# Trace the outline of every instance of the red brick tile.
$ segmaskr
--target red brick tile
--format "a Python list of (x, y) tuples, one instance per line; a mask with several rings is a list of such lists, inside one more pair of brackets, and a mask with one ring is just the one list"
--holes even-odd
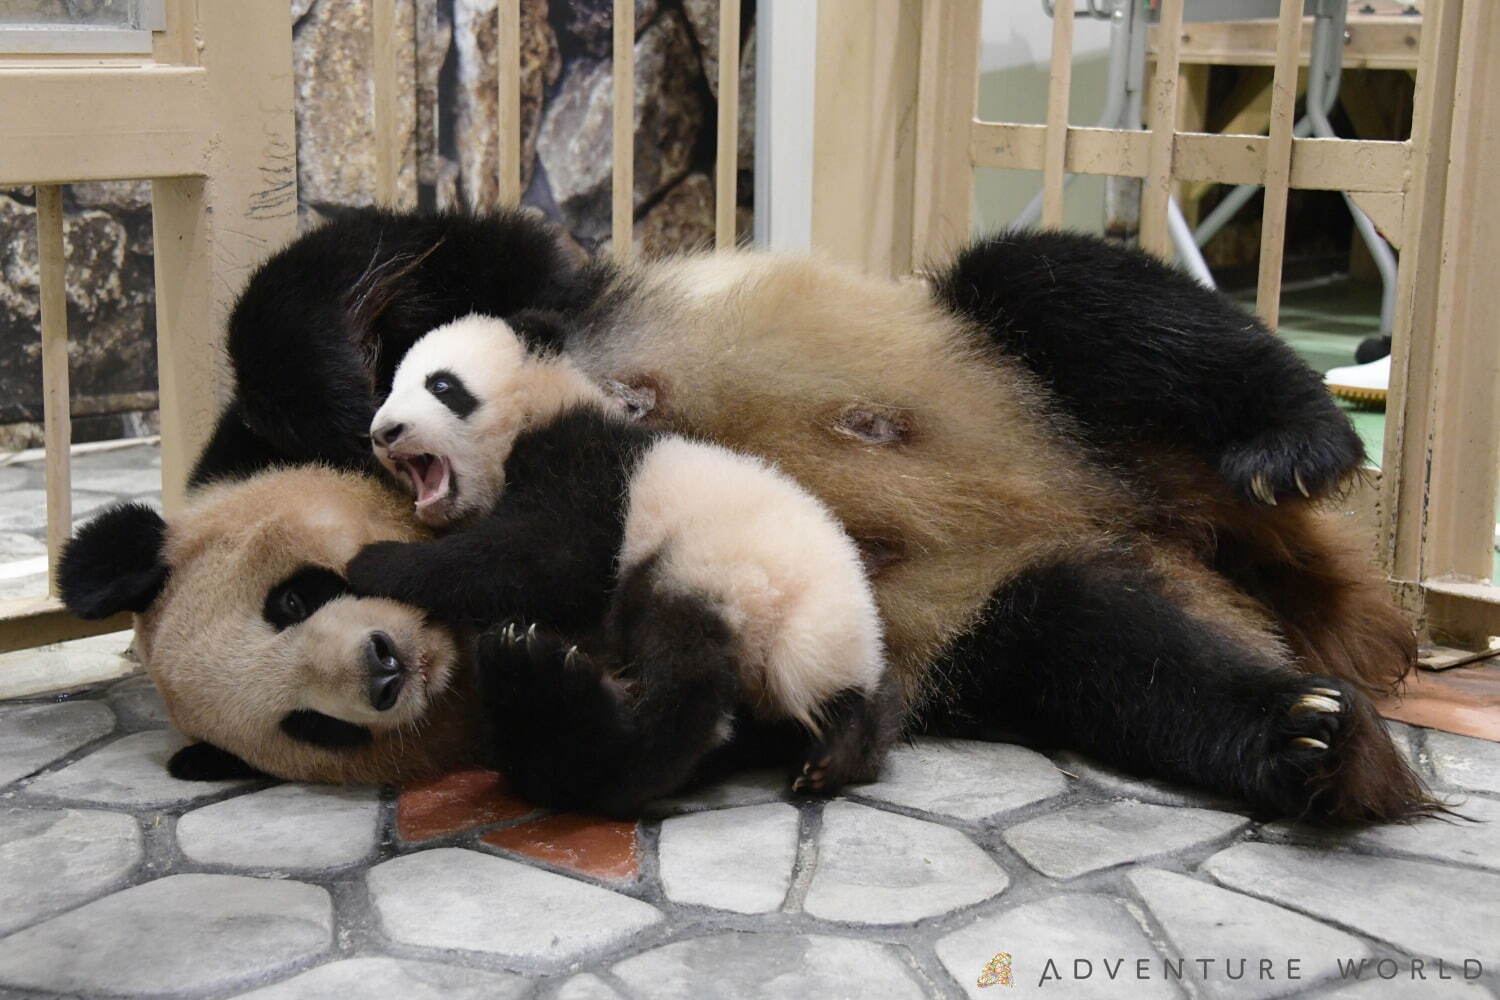
[(1377, 709), (1387, 718), (1429, 728), (1500, 742), (1500, 665), (1491, 661), (1442, 671), (1415, 670), (1408, 676), (1402, 693), (1377, 700)]
[(514, 819), (535, 811), (534, 806), (509, 794), (503, 777), (496, 772), (478, 769), (453, 772), (433, 780), (407, 786), (400, 794), (397, 809), (397, 832), (404, 841), (418, 841)]
[(570, 813), (549, 816), (487, 834), (482, 839), (485, 843), (589, 876), (610, 879), (630, 879), (638, 875), (637, 836), (635, 822), (609, 820), (591, 816)]

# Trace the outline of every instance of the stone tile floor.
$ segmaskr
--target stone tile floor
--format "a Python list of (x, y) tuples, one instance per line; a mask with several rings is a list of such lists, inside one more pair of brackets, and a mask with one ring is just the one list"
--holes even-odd
[[(122, 654), (129, 636), (120, 634), (5, 657), (0, 675), (31, 678), (0, 703), (0, 998), (79, 996), (318, 998), (918, 997), (1007, 996), (1049, 991), (1057, 997), (1500, 997), (1500, 745), (1396, 724), (1396, 733), (1420, 770), (1477, 822), (1432, 821), (1338, 835), (1247, 818), (1234, 803), (1113, 773), (1075, 755), (964, 741), (922, 741), (894, 753), (883, 780), (826, 803), (788, 800), (782, 775), (758, 771), (658, 805), (638, 824), (543, 812), (509, 795), (499, 775), (471, 770), (407, 788), (331, 788), (259, 782), (183, 783), (164, 771), (177, 745), (153, 689)], [(149, 496), (139, 452), (85, 480), (99, 496)], [(998, 952), (1010, 954), (1014, 987), (977, 985)], [(37, 539), (39, 526), (0, 501), (0, 530)], [(104, 678), (61, 694), (39, 693), (63, 675)], [(0, 490), (33, 491), (33, 480), (0, 469)], [(1340, 961), (1362, 972), (1341, 977)]]

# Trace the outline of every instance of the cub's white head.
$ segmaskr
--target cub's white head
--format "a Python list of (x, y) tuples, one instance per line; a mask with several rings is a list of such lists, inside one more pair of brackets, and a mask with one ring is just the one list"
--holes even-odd
[(407, 352), (394, 376), (392, 391), (371, 422), (371, 440), (377, 458), (397, 477), (406, 480), (415, 496), (417, 517), (427, 525), (442, 526), (491, 509), (504, 487), (504, 464), (517, 437), (526, 426), (581, 402), (602, 402), (606, 397), (570, 362), (556, 354), (532, 354), (513, 328), (501, 319), (473, 314), (428, 332)]

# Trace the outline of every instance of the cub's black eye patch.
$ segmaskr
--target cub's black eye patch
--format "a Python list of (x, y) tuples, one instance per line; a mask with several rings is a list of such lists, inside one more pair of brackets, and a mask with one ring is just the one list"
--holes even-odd
[(280, 721), (279, 728), (289, 737), (300, 742), (330, 750), (354, 749), (371, 742), (372, 736), (367, 728), (308, 709), (299, 709), (289, 713)]
[(467, 389), (462, 380), (448, 370), (440, 370), (434, 372), (427, 377), (425, 385), (429, 392), (460, 419), (465, 419), (478, 407), (478, 401)]
[(338, 574), (325, 568), (308, 566), (300, 569), (271, 589), (267, 596), (263, 610), (265, 620), (280, 630), (299, 623), (309, 617), (327, 602), (349, 592), (348, 583)]

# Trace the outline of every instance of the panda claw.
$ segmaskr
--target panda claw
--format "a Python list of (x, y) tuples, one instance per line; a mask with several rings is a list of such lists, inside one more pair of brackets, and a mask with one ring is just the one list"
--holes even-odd
[(1307, 694), (1298, 699), (1288, 710), (1289, 715), (1296, 717), (1312, 713), (1335, 714), (1339, 712), (1342, 707), (1337, 699), (1318, 694)]
[(1270, 506), (1276, 506), (1277, 502), (1274, 494), (1264, 473), (1256, 473), (1252, 479), (1251, 484), (1252, 493), (1260, 500)]
[(1337, 700), (1341, 697), (1341, 692), (1335, 689), (1323, 687), (1316, 687), (1308, 689), (1309, 694), (1320, 695)]
[(1300, 470), (1294, 470), (1294, 478), (1295, 484), (1300, 493), (1306, 498), (1310, 498), (1311, 495), (1305, 483)]
[(1326, 750), (1330, 747), (1326, 742), (1310, 737), (1301, 736), (1293, 738), (1291, 741), (1291, 746), (1317, 750)]
[(572, 669), (576, 664), (579, 652), (578, 647), (575, 645), (570, 647), (564, 657), (563, 665), (566, 668)]

